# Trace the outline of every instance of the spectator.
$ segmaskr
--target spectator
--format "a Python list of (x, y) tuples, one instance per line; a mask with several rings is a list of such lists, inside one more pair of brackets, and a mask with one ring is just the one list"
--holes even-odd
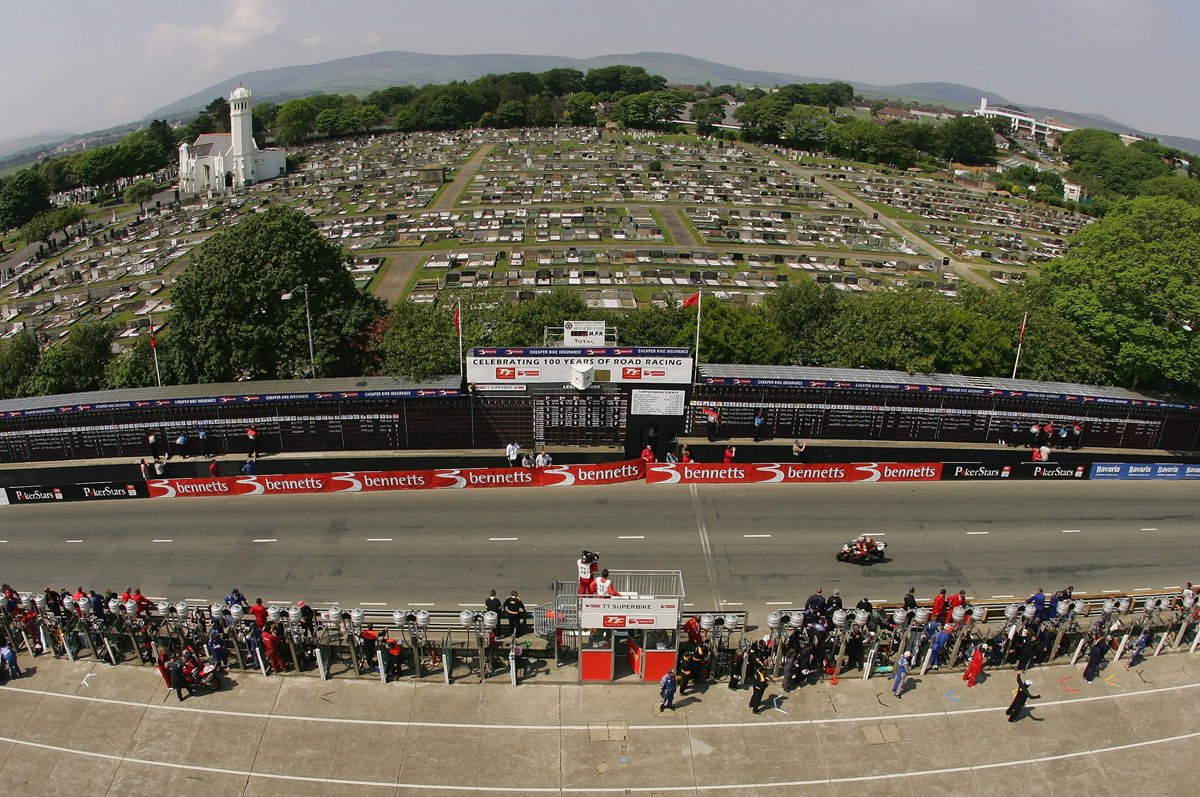
[(539, 452), (535, 458), (535, 467), (540, 468), (544, 468), (550, 466), (553, 462), (552, 458), (547, 451), (544, 449)]
[(249, 607), (248, 612), (254, 616), (257, 625), (260, 629), (264, 628), (267, 619), (268, 611), (260, 597), (256, 599), (255, 605)]
[(502, 611), (502, 603), (498, 598), (495, 590), (491, 590), (485, 602), (485, 611), (495, 612), (499, 616)]
[(201, 448), (201, 455), (206, 458), (210, 456), (209, 441), (209, 435), (206, 429), (197, 427), (196, 435), (200, 442)]
[(165, 464), (163, 458), (158, 458), (154, 460), (153, 468), (155, 475), (160, 477), (164, 475), (165, 469)]
[(152, 431), (147, 434), (147, 441), (151, 458), (156, 460), (160, 457), (159, 444), (159, 439), (157, 433)]
[(139, 468), (142, 480), (145, 480), (149, 478), (151, 471), (150, 467), (144, 458), (142, 458), (139, 464)]
[(668, 450), (665, 455), (664, 460), (666, 464), (673, 465), (678, 464), (678, 458), (673, 450)]
[(188, 437), (185, 432), (180, 432), (180, 433), (175, 440), (175, 444), (178, 450), (178, 453), (181, 458), (187, 458), (187, 449)]
[(792, 446), (792, 455), (795, 460), (800, 460), (806, 449), (806, 444), (799, 439), (794, 439)]
[(520, 454), (521, 448), (515, 441), (507, 444), (505, 448), (505, 456), (509, 466), (514, 468), (517, 467), (520, 460)]
[(764, 431), (765, 419), (762, 410), (758, 410), (753, 418), (754, 438), (755, 443), (761, 441)]
[(1083, 425), (1077, 421), (1072, 428), (1072, 446), (1073, 450), (1079, 450), (1081, 443), (1081, 437), (1083, 429)]
[(1043, 443), (1039, 449), (1041, 456), (1041, 461), (1050, 461), (1051, 450), (1047, 444)]
[(906, 612), (915, 612), (917, 606), (917, 602), (915, 596), (915, 587), (910, 586), (904, 598), (903, 604)]
[(646, 445), (642, 451), (640, 456), (647, 465), (655, 462), (655, 457), (654, 452), (650, 445)]
[(503, 605), (503, 612), (509, 623), (509, 629), (510, 635), (514, 638), (520, 635), (521, 624), (526, 608), (520, 598), (517, 590), (511, 590), (510, 595), (505, 601)]
[(706, 430), (708, 442), (714, 442), (717, 435), (721, 418), (720, 413), (714, 408), (703, 405), (702, 410), (705, 417)]
[(530, 469), (534, 468), (534, 458), (528, 451), (521, 455), (521, 461), (520, 463), (523, 468)]
[(208, 470), (210, 477), (215, 478), (220, 477), (220, 471), (218, 461), (214, 459), (210, 463)]
[(241, 472), (245, 475), (254, 475), (255, 471), (255, 462), (253, 458), (248, 458), (241, 468)]
[(684, 445), (681, 452), (680, 462), (683, 464), (690, 464), (694, 461), (691, 456), (689, 446)]
[(250, 425), (246, 430), (246, 434), (249, 445), (248, 458), (255, 459), (258, 455), (258, 431), (254, 425)]
[(726, 447), (724, 454), (723, 463), (724, 464), (728, 465), (733, 463), (736, 452), (736, 447), (731, 445)]

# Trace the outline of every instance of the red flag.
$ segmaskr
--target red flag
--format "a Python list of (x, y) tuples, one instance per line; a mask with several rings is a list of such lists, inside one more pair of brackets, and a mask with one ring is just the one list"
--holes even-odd
[(702, 292), (698, 292), (684, 299), (681, 306), (686, 307), (699, 306)]
[(154, 349), (156, 348), (156, 341), (155, 336), (153, 331), (151, 331), (149, 340), (151, 348)]
[(453, 320), (455, 329), (458, 334), (461, 334), (461, 305), (456, 304)]
[(1028, 316), (1028, 313), (1025, 313), (1020, 327), (1019, 334), (1019, 343), (1023, 343), (1025, 335)]

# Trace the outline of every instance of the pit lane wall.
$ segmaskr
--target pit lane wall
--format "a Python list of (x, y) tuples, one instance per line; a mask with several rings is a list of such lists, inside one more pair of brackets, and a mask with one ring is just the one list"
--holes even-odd
[(437, 469), (254, 475), (208, 478), (179, 478), (7, 487), (0, 489), (0, 506), (78, 501), (104, 501), (143, 498), (179, 498), (213, 496), (280, 495), (503, 487), (559, 487), (629, 483), (643, 480), (648, 484), (774, 484), (1015, 480), (1200, 480), (1200, 464), (1174, 463), (1122, 463), (1060, 464), (1052, 462), (1024, 462), (1005, 464), (975, 462), (835, 463), (729, 463), (647, 464), (639, 459), (606, 463), (554, 465), (543, 468), (441, 468)]

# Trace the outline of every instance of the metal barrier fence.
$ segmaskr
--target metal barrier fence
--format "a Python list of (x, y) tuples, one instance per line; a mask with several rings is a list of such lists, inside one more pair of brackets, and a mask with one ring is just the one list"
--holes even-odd
[[(91, 602), (66, 596), (56, 607), (41, 593), (20, 595), (15, 610), (0, 612), (0, 630), (18, 652), (120, 664), (161, 665), (165, 656), (190, 649), (201, 659), (230, 670), (284, 671), (323, 678), (427, 679), (449, 683), (504, 681), (515, 685), (528, 678), (548, 678), (577, 655), (581, 639), (577, 621), (558, 602), (544, 603), (512, 623), (492, 612), (465, 608), (462, 612), (269, 605), (264, 627), (241, 606), (159, 602), (155, 607), (111, 599), (97, 612)], [(746, 612), (690, 611), (682, 616), (680, 653), (700, 648), (707, 656), (700, 664), (703, 679), (720, 679), (745, 666), (749, 635), (763, 630), (774, 672), (789, 678), (799, 649), (812, 644), (816, 658), (803, 679), (835, 677), (860, 670), (862, 679), (891, 672), (897, 657), (910, 650), (920, 671), (964, 669), (977, 645), (988, 645), (984, 660), (989, 668), (1018, 668), (1080, 660), (1098, 636), (1108, 641), (1117, 661), (1134, 650), (1147, 657), (1186, 650), (1194, 654), (1200, 644), (1200, 605), (1189, 593), (1146, 593), (1047, 601), (1041, 611), (1031, 602), (962, 604), (936, 623), (927, 605), (911, 610), (890, 604), (813, 616), (801, 604), (768, 613), (764, 628), (750, 625)], [(536, 648), (527, 631), (547, 644)]]

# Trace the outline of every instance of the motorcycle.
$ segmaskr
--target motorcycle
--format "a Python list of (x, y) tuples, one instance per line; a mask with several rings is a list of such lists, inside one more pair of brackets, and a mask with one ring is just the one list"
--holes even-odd
[(838, 561), (863, 565), (867, 565), (885, 560), (886, 542), (878, 541), (864, 554), (854, 540), (843, 544), (837, 555)]

